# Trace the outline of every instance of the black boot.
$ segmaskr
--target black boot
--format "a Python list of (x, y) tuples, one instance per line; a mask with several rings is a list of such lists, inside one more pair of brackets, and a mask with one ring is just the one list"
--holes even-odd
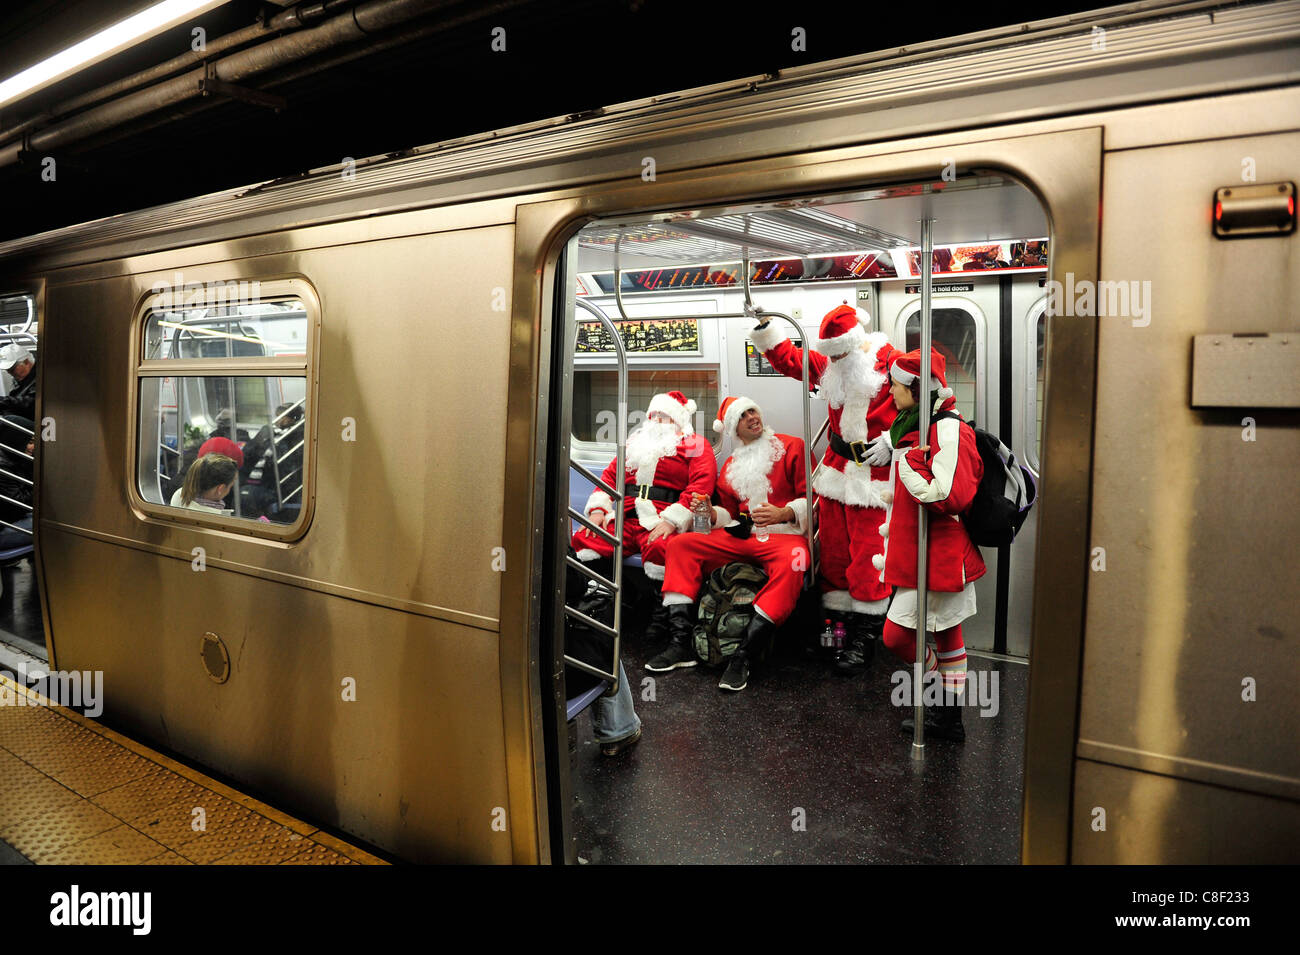
[(849, 643), (835, 664), (837, 670), (846, 675), (857, 675), (867, 671), (874, 658), (876, 645), (883, 631), (884, 616), (858, 613), (850, 613), (849, 618)]
[[(962, 697), (947, 698), (944, 705), (926, 706), (924, 724), (926, 739), (935, 738), (960, 743), (964, 742), (966, 737), (962, 717)], [(902, 721), (901, 727), (904, 733), (913, 735), (915, 723), (911, 716)]]
[(755, 613), (748, 626), (747, 631), (731, 657), (719, 685), (720, 690), (741, 691), (747, 686), (752, 661), (764, 648), (775, 631), (775, 625), (760, 614)]
[(670, 639), (667, 647), (645, 664), (645, 670), (652, 672), (667, 672), (677, 668), (695, 667), (698, 662), (693, 643), (694, 606), (690, 604), (677, 604), (666, 608), (668, 619), (668, 630)]
[(668, 607), (663, 606), (661, 597), (657, 597), (658, 602), (651, 614), (649, 622), (643, 634), (643, 647), (657, 647), (665, 645), (670, 639)]

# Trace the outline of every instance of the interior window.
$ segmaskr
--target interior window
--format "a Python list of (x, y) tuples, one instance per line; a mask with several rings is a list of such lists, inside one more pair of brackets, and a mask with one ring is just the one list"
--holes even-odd
[[(958, 411), (969, 421), (976, 419), (977, 369), (977, 330), (974, 317), (965, 310), (956, 308), (932, 308), (932, 347), (944, 357), (946, 379), (956, 398)], [(911, 351), (920, 348), (920, 311), (916, 310), (908, 317), (906, 328), (906, 350)]]
[[(719, 404), (719, 377), (715, 369), (668, 370), (628, 369), (628, 387), (629, 431), (644, 420), (644, 413), (654, 395), (677, 390), (696, 402), (697, 408), (693, 424), (696, 432), (706, 437), (715, 447), (719, 437), (710, 424), (716, 416)], [(587, 442), (608, 443), (612, 449), (616, 439), (616, 414), (618, 394), (618, 376), (615, 370), (577, 370), (574, 374), (573, 419), (572, 433), (576, 439)]]

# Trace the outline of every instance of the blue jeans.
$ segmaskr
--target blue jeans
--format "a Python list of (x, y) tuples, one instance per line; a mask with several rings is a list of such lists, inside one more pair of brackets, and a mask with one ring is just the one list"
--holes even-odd
[(619, 666), (619, 689), (613, 697), (602, 695), (597, 698), (592, 707), (594, 734), (597, 741), (601, 743), (611, 743), (620, 741), (634, 735), (641, 726), (641, 722), (634, 709), (633, 695), (621, 660)]

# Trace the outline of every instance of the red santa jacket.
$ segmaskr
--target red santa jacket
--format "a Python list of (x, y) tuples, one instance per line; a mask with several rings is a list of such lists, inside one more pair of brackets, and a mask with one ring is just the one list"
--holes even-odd
[[(880, 529), (886, 544), (885, 554), (872, 557), (876, 567), (883, 570), (882, 581), (893, 586), (909, 588), (917, 587), (917, 531), (921, 504), (932, 514), (928, 534), (927, 590), (943, 592), (960, 592), (966, 583), (982, 577), (987, 570), (977, 547), (971, 541), (960, 516), (973, 499), (983, 474), (983, 463), (976, 448), (973, 430), (961, 421), (947, 417), (929, 425), (929, 452), (920, 451), (917, 430), (903, 437), (891, 463), (895, 480), (885, 524)], [(955, 409), (956, 399), (951, 397), (936, 402), (934, 411)]]
[[(868, 334), (868, 354), (874, 355), (874, 364), (861, 380), (845, 384), (850, 396), (840, 404), (830, 401), (828, 410), (831, 430), (847, 442), (868, 442), (891, 427), (897, 413), (889, 388), (888, 377), (889, 360), (897, 353), (883, 332)], [(822, 496), (853, 506), (883, 509), (885, 504), (883, 496), (889, 489), (890, 466), (872, 467), (845, 457), (828, 447), (813, 480), (813, 489)], [(802, 349), (794, 346), (775, 323), (751, 331), (750, 337), (772, 366), (784, 376), (802, 379)], [(831, 360), (818, 352), (809, 352), (810, 389), (820, 382)]]
[(805, 534), (807, 525), (806, 479), (804, 463), (805, 443), (801, 438), (776, 433), (766, 428), (762, 437), (738, 448), (725, 462), (717, 480), (716, 494), (718, 526), (726, 526), (742, 513), (749, 513), (754, 506), (764, 503), (791, 508), (795, 514), (795, 522), (767, 525), (766, 530), (771, 533)]
[[(635, 516), (645, 530), (651, 530), (662, 520), (667, 520), (679, 531), (686, 531), (692, 520), (691, 503), (693, 494), (698, 493), (711, 498), (715, 488), (717, 469), (713, 451), (707, 440), (698, 434), (682, 434), (672, 455), (635, 460), (630, 453), (625, 466), (625, 485), (648, 485), (677, 492), (674, 501), (656, 501), (630, 493), (623, 498), (627, 517)], [(583, 514), (590, 519), (594, 510), (603, 510), (608, 518), (613, 514), (612, 500), (605, 492), (597, 488), (589, 497)], [(601, 476), (606, 485), (617, 486), (616, 458), (604, 470)]]

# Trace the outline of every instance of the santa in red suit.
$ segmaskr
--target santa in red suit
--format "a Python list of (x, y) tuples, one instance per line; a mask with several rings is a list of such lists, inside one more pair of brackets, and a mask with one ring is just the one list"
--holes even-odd
[[(860, 672), (869, 663), (882, 630), (891, 588), (881, 581), (871, 559), (884, 551), (879, 529), (883, 521), (891, 452), (888, 433), (897, 411), (888, 386), (889, 362), (897, 352), (883, 333), (868, 333), (863, 324), (868, 316), (845, 304), (832, 309), (823, 319), (813, 353), (809, 354), (810, 387), (819, 387), (829, 406), (830, 443), (812, 481), (820, 500), (820, 568), (823, 606), (829, 616), (843, 617), (850, 625), (850, 646), (837, 660), (837, 668), (848, 673)], [(763, 323), (751, 331), (750, 338), (776, 371), (801, 380), (803, 355), (774, 324)]]
[[(711, 498), (716, 480), (716, 462), (709, 442), (693, 431), (692, 418), (697, 406), (678, 390), (654, 396), (648, 408), (648, 420), (628, 436), (625, 450), (624, 557), (641, 553), (645, 575), (656, 582), (664, 578), (664, 552), (670, 536), (689, 528), (693, 516), (690, 508), (695, 495)], [(613, 545), (584, 528), (573, 535), (571, 542), (577, 558), (586, 562), (612, 557)], [(583, 516), (612, 532), (614, 524), (613, 503), (608, 494), (598, 488), (588, 497)], [(616, 461), (611, 461), (600, 477), (612, 487), (617, 482)]]
[(764, 425), (760, 407), (748, 397), (729, 397), (722, 403), (714, 426), (724, 437), (724, 449), (734, 441), (738, 443), (719, 471), (713, 511), (714, 530), (708, 535), (689, 533), (672, 538), (667, 548), (667, 566), (663, 589), (665, 606), (669, 608), (669, 646), (645, 664), (648, 671), (661, 672), (697, 664), (692, 639), (694, 616), (691, 610), (703, 581), (716, 569), (736, 560), (762, 566), (769, 580), (754, 600), (755, 616), (731, 659), (718, 687), (739, 692), (746, 687), (753, 654), (794, 611), (809, 561), (806, 534), (808, 509), (805, 474), (805, 445), (801, 438), (775, 433)]

